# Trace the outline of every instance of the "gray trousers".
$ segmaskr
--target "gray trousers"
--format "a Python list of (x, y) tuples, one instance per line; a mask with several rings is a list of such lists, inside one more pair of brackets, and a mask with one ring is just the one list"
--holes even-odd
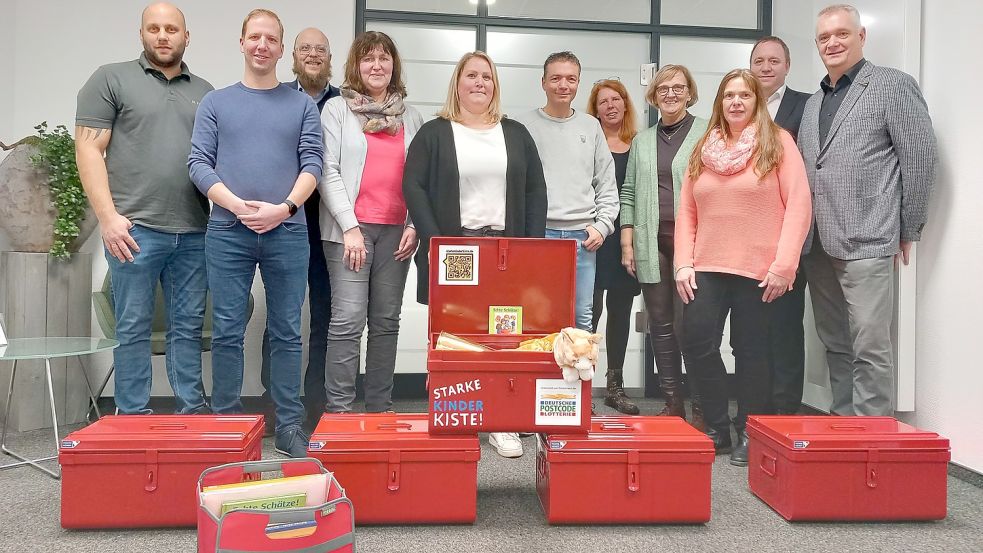
[(848, 261), (832, 258), (817, 243), (803, 259), (810, 291), (818, 334), (825, 347), (833, 399), (830, 411), (839, 415), (894, 416), (894, 364), (891, 329), (894, 312), (894, 256)]
[(403, 225), (361, 224), (360, 228), (364, 238), (367, 253), (365, 263), (358, 273), (349, 269), (343, 261), (344, 244), (324, 241), (323, 246), (332, 289), (331, 307), (332, 313), (328, 334), (328, 347), (325, 367), (326, 411), (330, 413), (350, 412), (355, 398), (356, 377), (359, 371), (361, 337), (368, 322), (368, 336), (364, 383), (366, 412), (381, 412), (392, 409), (391, 397), (403, 294), (410, 261), (397, 261), (393, 258), (403, 232)]

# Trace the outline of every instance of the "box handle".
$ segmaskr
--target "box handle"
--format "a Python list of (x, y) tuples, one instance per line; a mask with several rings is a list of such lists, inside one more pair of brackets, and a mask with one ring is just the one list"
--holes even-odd
[(151, 430), (162, 430), (166, 431), (171, 430), (187, 430), (187, 425), (182, 423), (167, 423), (165, 424), (160, 424), (150, 425), (149, 428)]
[(394, 422), (392, 423), (381, 423), (377, 426), (379, 430), (397, 430), (401, 429), (406, 430), (411, 430), (413, 426), (409, 423), (403, 422)]
[(158, 454), (157, 450), (147, 450), (145, 453), (145, 491), (150, 492), (154, 492), (158, 487)]
[(866, 425), (850, 424), (834, 424), (829, 425), (831, 430), (840, 430), (859, 431), (863, 431), (867, 429)]
[(633, 492), (639, 491), (640, 487), (639, 453), (637, 450), (630, 450), (627, 455), (628, 459), (627, 484), (628, 491)]
[(515, 392), (515, 378), (509, 378), (508, 381), (509, 392)]
[(601, 423), (600, 428), (602, 431), (615, 430), (633, 431), (634, 427), (625, 423), (621, 422), (605, 422)]
[(760, 463), (761, 470), (770, 477), (775, 477), (777, 472), (777, 458), (766, 452), (762, 452), (762, 457)]

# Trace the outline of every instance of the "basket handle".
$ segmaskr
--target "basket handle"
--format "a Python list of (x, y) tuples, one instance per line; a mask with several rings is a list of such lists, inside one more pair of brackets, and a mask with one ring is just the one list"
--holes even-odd
[(319, 460), (312, 458), (302, 458), (298, 459), (290, 459), (240, 462), (227, 464), (209, 468), (202, 472), (198, 481), (198, 489), (208, 485), (215, 485), (241, 482), (244, 475), (259, 474), (265, 472), (283, 471), (284, 476), (296, 476), (310, 474), (319, 474), (328, 472)]

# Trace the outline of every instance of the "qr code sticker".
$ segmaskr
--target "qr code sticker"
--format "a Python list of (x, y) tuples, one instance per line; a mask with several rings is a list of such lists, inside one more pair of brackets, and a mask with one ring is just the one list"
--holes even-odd
[(443, 285), (468, 285), (473, 286), (478, 284), (479, 263), (478, 246), (440, 246), (439, 251), (440, 266), (438, 284)]
[(444, 261), (446, 268), (446, 278), (450, 281), (469, 281), (474, 279), (474, 256), (469, 252), (461, 253), (454, 253), (447, 255)]

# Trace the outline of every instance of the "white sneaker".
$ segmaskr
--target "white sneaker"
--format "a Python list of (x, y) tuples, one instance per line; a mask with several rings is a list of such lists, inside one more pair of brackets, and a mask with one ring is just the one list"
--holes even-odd
[(489, 433), (489, 444), (496, 448), (499, 455), (508, 458), (515, 458), (523, 456), (523, 447), (517, 433), (498, 433)]

